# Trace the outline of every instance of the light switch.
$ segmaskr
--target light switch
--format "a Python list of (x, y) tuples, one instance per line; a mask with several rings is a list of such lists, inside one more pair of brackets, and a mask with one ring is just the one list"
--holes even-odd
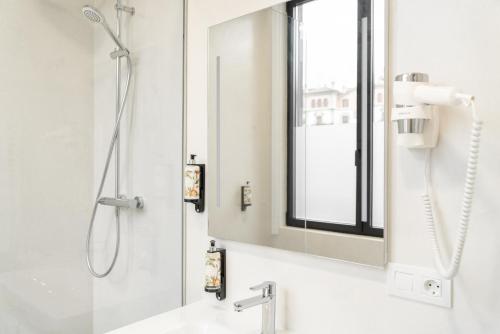
[(397, 289), (403, 291), (413, 291), (414, 275), (408, 273), (397, 271), (394, 272), (395, 277), (394, 278), (396, 286)]

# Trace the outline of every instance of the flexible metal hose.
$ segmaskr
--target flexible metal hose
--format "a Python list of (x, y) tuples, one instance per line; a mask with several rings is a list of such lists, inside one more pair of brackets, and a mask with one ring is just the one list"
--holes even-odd
[(106, 271), (102, 273), (97, 273), (94, 268), (92, 262), (90, 245), (92, 238), (94, 224), (99, 205), (99, 200), (102, 194), (104, 186), (107, 176), (113, 152), (116, 146), (116, 143), (119, 132), (121, 120), (124, 113), (126, 102), (128, 96), (130, 83), (132, 75), (132, 65), (130, 56), (126, 56), (128, 70), (124, 94), (121, 104), (119, 113), (116, 120), (111, 141), (109, 146), (108, 153), (100, 183), (97, 193), (89, 226), (86, 243), (86, 253), (87, 266), (91, 274), (97, 278), (102, 278), (107, 276), (111, 272), (115, 265), (119, 253), (120, 245), (120, 224), (119, 215), (116, 215), (116, 242), (114, 255), (111, 263)]
[(432, 242), (436, 265), (439, 272), (442, 276), (448, 279), (452, 278), (457, 274), (461, 260), (465, 243), (470, 217), (477, 171), (477, 167), (479, 154), (480, 139), (482, 127), (482, 122), (478, 117), (473, 99), (469, 101), (473, 115), (473, 119), (468, 161), (465, 182), (463, 199), (457, 235), (452, 255), (447, 267), (444, 263), (436, 231), (436, 225), (437, 219), (433, 208), (434, 202), (432, 191), (431, 166), (431, 149), (427, 150), (426, 157), (425, 170), (426, 192), (422, 197), (424, 202), (425, 216), (427, 223), (427, 229)]

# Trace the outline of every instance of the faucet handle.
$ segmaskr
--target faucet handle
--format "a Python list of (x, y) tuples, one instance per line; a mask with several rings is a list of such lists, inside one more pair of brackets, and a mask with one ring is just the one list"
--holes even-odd
[(276, 292), (275, 293), (276, 287), (276, 283), (272, 281), (266, 281), (258, 285), (250, 287), (250, 290), (255, 291), (262, 290), (262, 295), (265, 297), (270, 296), (274, 296)]

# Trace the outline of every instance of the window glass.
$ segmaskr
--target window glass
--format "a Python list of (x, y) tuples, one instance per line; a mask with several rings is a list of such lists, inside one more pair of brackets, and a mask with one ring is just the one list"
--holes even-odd
[[(293, 16), (297, 23), (288, 52), (293, 55), (293, 89), (292, 93), (296, 103), (289, 110), (294, 115), (289, 138), (289, 186), (288, 205), (292, 213), (287, 216), (287, 224), (293, 226), (382, 237), (385, 215), (384, 205), (385, 201), (385, 90), (385, 0), (315, 0), (305, 1), (293, 0), (288, 3), (288, 14)], [(305, 201), (305, 205), (296, 211), (293, 206)]]
[[(356, 225), (356, 167), (354, 163), (354, 153), (356, 149), (356, 122), (347, 122), (345, 117), (356, 112), (357, 62), (357, 1), (315, 0), (296, 7), (301, 24), (301, 51), (303, 80), (302, 99), (306, 100), (315, 95), (310, 109), (303, 110), (306, 121), (297, 132), (296, 146), (306, 145), (297, 149), (296, 166), (304, 166), (305, 170), (295, 170), (296, 181), (305, 185), (306, 212), (297, 212), (297, 218), (309, 221), (352, 225)], [(304, 194), (296, 193), (297, 199), (304, 199)], [(332, 101), (332, 108), (327, 109), (328, 100)], [(300, 182), (300, 178), (305, 178), (305, 182)], [(321, 108), (320, 112), (315, 107)]]

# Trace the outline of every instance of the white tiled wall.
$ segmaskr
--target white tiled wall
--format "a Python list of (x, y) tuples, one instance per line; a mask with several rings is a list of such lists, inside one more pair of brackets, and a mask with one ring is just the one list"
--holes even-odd
[[(434, 82), (455, 85), (477, 96), (478, 109), (485, 122), (475, 203), (460, 274), (454, 281), (454, 308), (446, 309), (388, 297), (385, 291), (385, 272), (306, 255), (229, 242), (223, 243), (228, 249), (228, 302), (248, 295), (248, 287), (256, 282), (272, 279), (278, 282), (280, 298), (280, 321), (286, 320), (289, 328), (304, 333), (445, 333), (449, 334), (466, 333), (492, 334), (500, 332), (499, 313), (500, 288), (496, 283), (500, 278), (500, 245), (498, 241), (500, 208), (497, 193), (500, 186), (500, 144), (498, 102), (500, 43), (500, 2), (493, 0), (461, 0), (421, 1), (393, 0), (393, 72), (426, 71)], [(391, 200), (389, 235), (390, 261), (433, 267), (431, 247), (424, 226), (420, 195), (422, 191), (422, 153), (398, 149), (391, 140), (390, 182)], [(189, 0), (188, 45), (188, 152), (198, 153), (202, 161), (206, 158), (207, 44), (207, 27), (226, 20), (272, 5), (278, 1)], [(464, 111), (453, 112), (445, 109), (442, 114), (441, 141), (435, 153), (434, 178), (449, 243), (453, 240), (461, 200), (471, 116)], [(207, 213), (200, 215), (188, 208), (187, 227), (188, 302), (202, 298), (203, 253), (207, 242)]]
[(92, 195), (93, 173), (93, 115), (92, 111), (93, 79), (93, 41), (91, 28), (81, 15), (79, 1), (54, 0), (50, 1), (1, 1), (0, 40), (2, 45), (0, 73), (0, 333), (72, 333), (85, 334), (91, 332), (92, 282), (85, 268), (84, 243)]

